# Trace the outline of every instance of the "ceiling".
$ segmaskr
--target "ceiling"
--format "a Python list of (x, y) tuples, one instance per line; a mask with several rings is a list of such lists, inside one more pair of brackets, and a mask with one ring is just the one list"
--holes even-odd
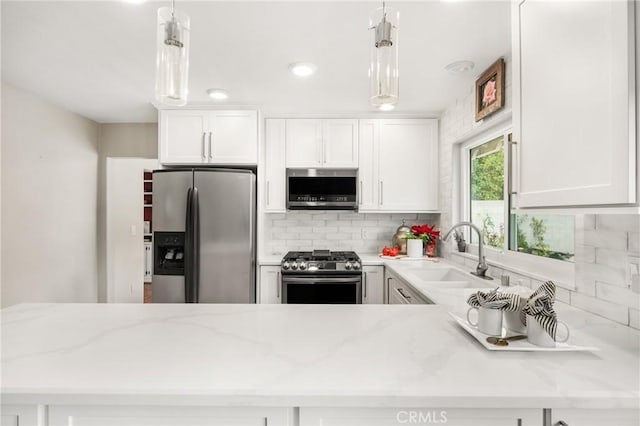
[[(177, 0), (175, 8), (189, 14), (191, 21), (189, 104), (255, 106), (268, 116), (316, 114), (370, 114), (375, 112), (368, 102), (368, 68), (369, 52), (368, 15), (381, 3), (357, 1), (291, 1), (287, 2), (209, 1), (190, 2)], [(63, 2), (2, 1), (2, 79), (10, 84), (32, 91), (53, 102), (98, 122), (156, 122), (158, 117), (153, 106), (155, 71), (156, 9), (171, 4), (167, 1), (136, 4), (120, 1), (103, 2), (89, 1)], [(498, 58), (510, 53), (510, 7), (508, 1), (389, 1), (388, 5), (399, 9), (400, 101), (393, 114), (416, 114), (437, 116), (457, 98), (468, 94), (475, 78)], [(318, 66), (317, 74), (307, 79), (296, 78), (288, 72), (288, 64), (296, 61), (311, 61)], [(474, 70), (462, 75), (453, 75), (444, 70), (445, 65), (458, 60), (472, 60), (476, 65)], [(224, 88), (230, 92), (230, 100), (216, 102), (207, 97), (206, 88)]]

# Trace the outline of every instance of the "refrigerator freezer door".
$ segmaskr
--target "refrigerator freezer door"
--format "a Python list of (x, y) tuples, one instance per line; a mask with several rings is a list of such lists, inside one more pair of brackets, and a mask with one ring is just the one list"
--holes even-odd
[(192, 170), (177, 170), (175, 171), (165, 170), (154, 171), (153, 180), (153, 213), (152, 222), (154, 231), (167, 232), (185, 232), (185, 225), (187, 202), (187, 191), (192, 186), (193, 180), (193, 174)]
[[(182, 234), (182, 243), (177, 242), (177, 247), (170, 246), (174, 257), (178, 252), (184, 257), (184, 239), (188, 190), (193, 186), (193, 170), (178, 170), (172, 171), (162, 170), (154, 172), (153, 181), (153, 215), (152, 220), (154, 232), (154, 242), (160, 241), (158, 236), (168, 232)], [(154, 273), (152, 281), (152, 303), (185, 303), (185, 280), (184, 275), (157, 274), (154, 264)], [(162, 261), (161, 250), (157, 250), (154, 262)]]
[(255, 175), (247, 171), (197, 170), (194, 176), (194, 183), (199, 193), (200, 245), (200, 270), (199, 303), (255, 303), (255, 224), (256, 212)]

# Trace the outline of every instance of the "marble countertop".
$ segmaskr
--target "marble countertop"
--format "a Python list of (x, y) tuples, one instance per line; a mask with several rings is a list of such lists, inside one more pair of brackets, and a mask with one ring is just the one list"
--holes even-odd
[(639, 333), (593, 316), (578, 316), (570, 321), (574, 337), (602, 350), (591, 353), (499, 353), (487, 351), (449, 317), (446, 305), (313, 305), (137, 304), (24, 304), (2, 309), (2, 403), (145, 404), (233, 405), (238, 406), (413, 406), (521, 408), (639, 408)]

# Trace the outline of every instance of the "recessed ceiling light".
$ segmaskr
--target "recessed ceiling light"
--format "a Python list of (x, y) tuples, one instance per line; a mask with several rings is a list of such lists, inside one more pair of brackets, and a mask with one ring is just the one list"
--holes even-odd
[(394, 104), (384, 103), (386, 104), (382, 104), (377, 108), (381, 111), (390, 111), (394, 109), (395, 107), (395, 105)]
[(207, 90), (207, 94), (213, 99), (218, 100), (223, 100), (228, 99), (229, 95), (227, 91), (223, 89), (212, 88)]
[(475, 65), (472, 61), (464, 60), (462, 61), (457, 61), (449, 64), (445, 66), (445, 70), (453, 74), (460, 74), (469, 71), (473, 69)]
[(301, 77), (307, 77), (313, 74), (317, 70), (317, 66), (315, 64), (308, 62), (300, 62), (296, 63), (291, 63), (289, 66), (289, 70), (295, 75)]

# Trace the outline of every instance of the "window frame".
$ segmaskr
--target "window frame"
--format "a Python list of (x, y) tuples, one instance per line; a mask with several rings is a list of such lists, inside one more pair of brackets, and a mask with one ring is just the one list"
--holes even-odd
[[(538, 211), (524, 211), (515, 207), (511, 199), (509, 179), (513, 179), (513, 164), (509, 163), (510, 135), (513, 131), (511, 123), (496, 126), (458, 143), (455, 150), (454, 163), (454, 174), (459, 181), (454, 185), (460, 197), (454, 197), (455, 203), (452, 217), (455, 223), (459, 221), (471, 221), (470, 150), (501, 136), (504, 142), (504, 162), (505, 166), (504, 175), (505, 179), (503, 191), (503, 199), (505, 203), (504, 216), (504, 239), (502, 248), (497, 248), (485, 245), (485, 256), (488, 264), (512, 272), (541, 281), (551, 279), (559, 286), (571, 290), (575, 289), (575, 263), (547, 258), (525, 253), (509, 250), (509, 244), (511, 227), (509, 222), (512, 209), (517, 213), (534, 214)], [(470, 244), (471, 229), (466, 227), (462, 229), (468, 245), (468, 250), (466, 254), (452, 252), (458, 255), (477, 259), (478, 244)], [(531, 271), (543, 271), (541, 274)], [(574, 237), (574, 251), (575, 249), (575, 235)], [(578, 220), (577, 215), (574, 220)]]

